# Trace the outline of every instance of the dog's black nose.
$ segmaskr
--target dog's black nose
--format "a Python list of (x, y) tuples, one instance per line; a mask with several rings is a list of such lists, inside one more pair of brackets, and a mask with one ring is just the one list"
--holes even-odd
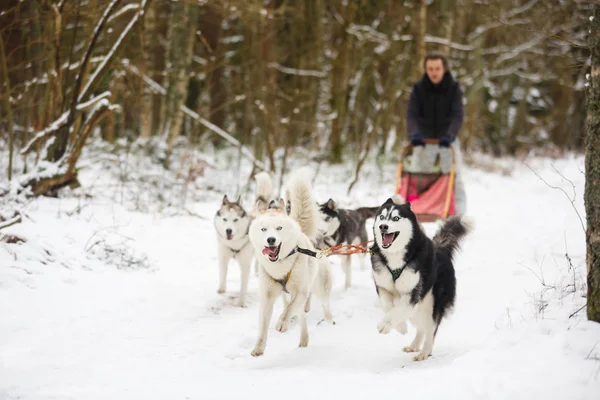
[(276, 240), (274, 237), (271, 237), (267, 238), (267, 241), (269, 245), (273, 246), (275, 244)]
[(232, 229), (226, 229), (226, 233), (227, 235), (231, 235), (232, 233)]
[(388, 225), (386, 224), (381, 224), (379, 227), (381, 231), (387, 231), (388, 229)]

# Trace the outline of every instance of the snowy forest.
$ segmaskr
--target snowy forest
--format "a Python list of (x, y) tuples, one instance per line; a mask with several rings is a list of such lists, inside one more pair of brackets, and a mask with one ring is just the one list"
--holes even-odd
[[(0, 0), (0, 399), (237, 398), (241, 396), (300, 399), (319, 393), (349, 398), (397, 395), (399, 387), (422, 398), (595, 398), (600, 388), (600, 0)], [(320, 305), (306, 312), (311, 341), (307, 349), (297, 349), (298, 320), (291, 320), (289, 332), (269, 327), (269, 346), (261, 359), (249, 356), (259, 328), (260, 285), (254, 263), (248, 278), (236, 248), (223, 275), (218, 219), (222, 207), (234, 203), (254, 218), (258, 187), (257, 172), (272, 176), (276, 199), (284, 193), (291, 173), (303, 165), (312, 168), (314, 202), (350, 209), (377, 207), (398, 191), (402, 152), (410, 142), (406, 113), (413, 87), (425, 74), (424, 58), (431, 53), (445, 56), (450, 72), (462, 89), (464, 117), (459, 134), (467, 215), (476, 222), (454, 259), (458, 289), (453, 314), (441, 324), (431, 357), (419, 364), (403, 356), (411, 339), (395, 331), (385, 336), (375, 328), (383, 313), (373, 283), (370, 258), (354, 255), (329, 256), (333, 279), (331, 301), (334, 324), (323, 323)], [(371, 215), (365, 224), (371, 243), (376, 229)], [(442, 225), (439, 221), (423, 228), (429, 237)], [(309, 378), (315, 386), (295, 383), (298, 375)]]
[(451, 70), (465, 93), (465, 122), (461, 135), (463, 148), (496, 156), (526, 154), (536, 150), (554, 154), (567, 150), (583, 150), (585, 116), (585, 75), (589, 68), (589, 52), (585, 43), (586, 23), (591, 6), (587, 0), (568, 0), (559, 2), (490, 0), (406, 1), (346, 1), (342, 0), (278, 1), (33, 1), (6, 0), (0, 6), (1, 45), (0, 54), (4, 81), (10, 84), (2, 86), (2, 125), (13, 159), (33, 152), (48, 160), (73, 159), (95, 127), (101, 127), (103, 140), (112, 143), (119, 139), (151, 139), (165, 151), (165, 160), (174, 147), (192, 145), (196, 147), (244, 145), (255, 159), (265, 160), (268, 170), (277, 170), (276, 151), (292, 152), (299, 147), (312, 150), (333, 163), (357, 159), (364, 150), (379, 153), (399, 149), (405, 137), (405, 109), (411, 87), (423, 73), (422, 59), (427, 52), (447, 53)]

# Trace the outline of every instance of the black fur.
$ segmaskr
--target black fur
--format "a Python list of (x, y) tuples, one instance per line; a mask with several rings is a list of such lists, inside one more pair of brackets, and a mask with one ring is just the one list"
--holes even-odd
[[(410, 207), (410, 202), (399, 206), (389, 199), (378, 209), (377, 216), (386, 208), (389, 208), (388, 219), (393, 209), (397, 209), (402, 217), (410, 220), (412, 227), (412, 238), (406, 247), (406, 251), (403, 262), (407, 268), (420, 272), (420, 281), (410, 293), (410, 303), (415, 306), (431, 289), (434, 300), (432, 317), (436, 323), (436, 330), (444, 315), (453, 307), (456, 294), (456, 283), (455, 272), (452, 260), (454, 253), (458, 248), (460, 240), (468, 233), (469, 227), (458, 217), (452, 217), (448, 219), (436, 234), (432, 240), (420, 229), (415, 215)], [(373, 269), (378, 272), (387, 265), (392, 269), (398, 269), (403, 265), (388, 265), (388, 261), (376, 241), (371, 248), (372, 252), (371, 260)], [(378, 229), (381, 220), (377, 219), (372, 229)]]
[(333, 236), (324, 238), (317, 246), (321, 248), (325, 246), (335, 246), (344, 243), (352, 243), (358, 237), (361, 243), (368, 241), (368, 236), (365, 224), (367, 219), (375, 217), (380, 207), (362, 207), (355, 210), (349, 209), (342, 209), (338, 208), (333, 200), (329, 198), (328, 202), (319, 205), (320, 211), (332, 218), (337, 218), (340, 222), (340, 226), (338, 230)]

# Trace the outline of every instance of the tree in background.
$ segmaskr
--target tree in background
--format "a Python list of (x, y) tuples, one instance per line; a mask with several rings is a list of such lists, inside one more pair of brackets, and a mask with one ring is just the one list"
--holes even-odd
[(588, 41), (591, 53), (591, 71), (589, 81), (587, 107), (586, 167), (585, 204), (587, 219), (586, 241), (587, 245), (587, 266), (588, 276), (587, 315), (590, 320), (600, 322), (600, 0), (595, 0), (590, 26), (590, 32)]

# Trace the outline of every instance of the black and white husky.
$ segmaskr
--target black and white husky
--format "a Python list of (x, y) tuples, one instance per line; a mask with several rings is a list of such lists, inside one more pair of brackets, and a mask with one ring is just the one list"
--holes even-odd
[[(320, 217), (319, 231), (320, 237), (317, 243), (317, 248), (322, 249), (339, 245), (343, 243), (348, 244), (358, 244), (368, 241), (368, 236), (365, 224), (366, 220), (375, 217), (380, 207), (361, 207), (357, 209), (340, 209), (332, 198), (326, 202), (319, 205)], [(351, 259), (349, 255), (347, 256), (342, 256), (343, 268), (345, 275), (345, 289), (350, 288), (352, 280)], [(361, 270), (366, 269), (365, 254), (358, 254)]]
[[(214, 225), (218, 239), (219, 273), (219, 280), (218, 293), (224, 293), (226, 289), (226, 281), (228, 266), (231, 259), (235, 258), (239, 263), (241, 270), (241, 283), (239, 303), (239, 307), (247, 307), (246, 298), (251, 263), (255, 253), (249, 241), (249, 231), (250, 225), (256, 213), (254, 208), (249, 215), (243, 207), (240, 198), (231, 202), (225, 194), (221, 205), (214, 218)], [(273, 188), (270, 176), (264, 172), (255, 175), (256, 183), (256, 200), (268, 201), (272, 196)]]
[(409, 203), (399, 205), (389, 198), (379, 209), (373, 228), (375, 239), (371, 257), (375, 286), (385, 315), (378, 325), (379, 333), (388, 334), (393, 328), (402, 333), (407, 333), (406, 320), (410, 321), (417, 331), (415, 338), (410, 345), (404, 348), (404, 352), (420, 352), (412, 359), (416, 361), (424, 360), (431, 355), (434, 339), (442, 319), (453, 306), (456, 292), (455, 272), (452, 260), (461, 240), (471, 229), (471, 223), (459, 217), (452, 217), (446, 220), (431, 241), (420, 228), (415, 215), (412, 211)]
[(259, 201), (257, 207), (259, 214), (250, 226), (250, 241), (255, 250), (256, 257), (260, 265), (259, 274), (260, 307), (259, 316), (259, 335), (255, 346), (251, 353), (254, 357), (262, 355), (266, 346), (268, 329), (273, 311), (274, 303), (282, 292), (288, 292), (290, 297), (276, 325), (276, 331), (283, 332), (287, 331), (290, 318), (297, 314), (300, 325), (300, 347), (306, 347), (308, 343), (308, 331), (305, 313), (309, 310), (310, 296), (314, 293), (321, 301), (326, 321), (333, 322), (329, 303), (332, 284), (329, 264), (326, 258), (318, 259), (301, 253), (305, 250), (315, 252), (314, 244), (318, 214), (317, 206), (311, 192), (310, 178), (303, 169), (292, 175), (287, 192), (290, 206), (288, 215), (285, 201), (281, 199), (267, 203)]

